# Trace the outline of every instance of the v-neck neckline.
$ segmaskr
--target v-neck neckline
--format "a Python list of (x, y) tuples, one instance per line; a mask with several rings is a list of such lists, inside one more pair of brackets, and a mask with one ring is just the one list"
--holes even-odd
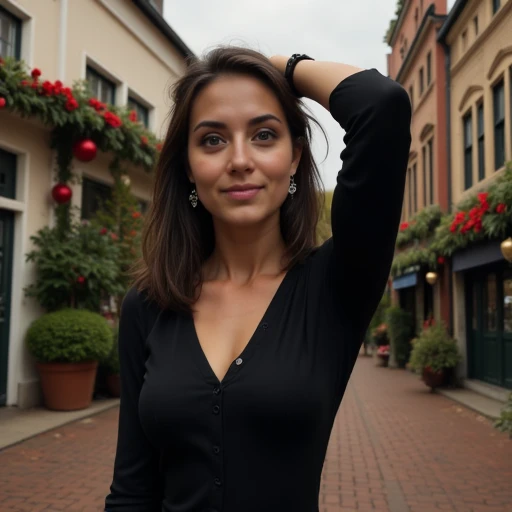
[[(223, 387), (237, 374), (250, 358), (258, 344), (258, 340), (262, 332), (267, 331), (280, 300), (291, 282), (291, 278), (299, 264), (297, 264), (288, 270), (276, 290), (263, 315), (241, 353), (233, 360), (223, 378), (219, 379), (213, 369), (201, 345), (192, 313), (187, 315), (187, 320), (189, 324), (192, 339), (190, 345), (194, 352), (193, 356), (201, 372), (208, 382), (215, 386)], [(240, 364), (236, 363), (240, 360)]]

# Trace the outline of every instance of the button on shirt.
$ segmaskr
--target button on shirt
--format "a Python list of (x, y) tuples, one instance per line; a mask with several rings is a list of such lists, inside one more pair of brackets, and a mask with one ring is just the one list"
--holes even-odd
[(124, 301), (120, 320), (119, 349), (121, 369), (121, 398), (118, 442), (112, 486), (106, 500), (106, 510), (132, 512), (317, 512), (321, 473), (332, 426), (368, 324), (388, 278), (401, 211), (410, 140), (411, 102), (402, 87), (374, 70), (366, 70), (344, 79), (330, 96), (330, 113), (346, 131), (342, 170), (338, 174), (331, 210), (333, 237), (288, 271), (244, 351), (233, 361), (221, 383), (214, 374), (196, 337), (192, 315), (162, 310), (146, 299), (143, 291), (130, 290)]

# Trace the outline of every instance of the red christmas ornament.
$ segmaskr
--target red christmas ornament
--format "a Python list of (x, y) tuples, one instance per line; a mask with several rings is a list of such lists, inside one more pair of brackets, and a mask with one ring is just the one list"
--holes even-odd
[(0, 109), (4, 108), (6, 104), (6, 102), (5, 98), (0, 97)]
[(445, 263), (445, 258), (443, 256), (439, 256), (437, 259), (438, 264), (440, 265), (444, 265)]
[(80, 284), (84, 284), (86, 279), (84, 278), (86, 277), (80, 276), (77, 279), (77, 283)]
[(88, 139), (83, 139), (76, 142), (73, 147), (73, 155), (79, 160), (83, 162), (88, 162), (92, 160), (96, 157), (97, 151), (97, 146), (92, 140)]
[(67, 185), (62, 183), (57, 183), (52, 189), (52, 196), (55, 201), (59, 204), (64, 204), (70, 201), (72, 194), (72, 190)]

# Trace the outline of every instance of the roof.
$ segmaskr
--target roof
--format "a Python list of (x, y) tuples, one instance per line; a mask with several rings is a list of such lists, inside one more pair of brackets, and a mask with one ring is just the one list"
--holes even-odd
[(405, 70), (408, 66), (411, 60), (416, 53), (416, 47), (419, 41), (427, 27), (429, 22), (431, 21), (435, 23), (446, 19), (446, 15), (439, 15), (435, 14), (435, 5), (431, 4), (427, 9), (425, 13), (421, 23), (411, 44), (406, 56), (399, 70), (395, 79), (399, 83)]
[(441, 42), (445, 42), (445, 39), (451, 29), (459, 17), (466, 6), (469, 0), (457, 0), (450, 11), (448, 15), (437, 36), (437, 40)]
[(144, 13), (155, 26), (176, 48), (185, 58), (194, 55), (194, 53), (184, 42), (170, 26), (156, 8), (147, 0), (132, 0), (135, 5)]

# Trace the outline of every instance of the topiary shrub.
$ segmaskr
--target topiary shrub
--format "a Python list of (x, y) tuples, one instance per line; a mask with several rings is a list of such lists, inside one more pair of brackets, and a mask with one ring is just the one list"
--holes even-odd
[(410, 341), (413, 336), (413, 319), (411, 314), (398, 307), (389, 307), (385, 315), (391, 351), (399, 368), (404, 368), (409, 359), (411, 347)]
[(84, 310), (65, 309), (43, 315), (33, 322), (28, 330), (26, 339), (29, 350), (38, 362), (45, 363), (55, 362), (64, 363), (76, 363), (90, 361), (100, 361), (106, 358), (112, 349), (113, 339), (112, 330), (105, 319), (99, 314)]

